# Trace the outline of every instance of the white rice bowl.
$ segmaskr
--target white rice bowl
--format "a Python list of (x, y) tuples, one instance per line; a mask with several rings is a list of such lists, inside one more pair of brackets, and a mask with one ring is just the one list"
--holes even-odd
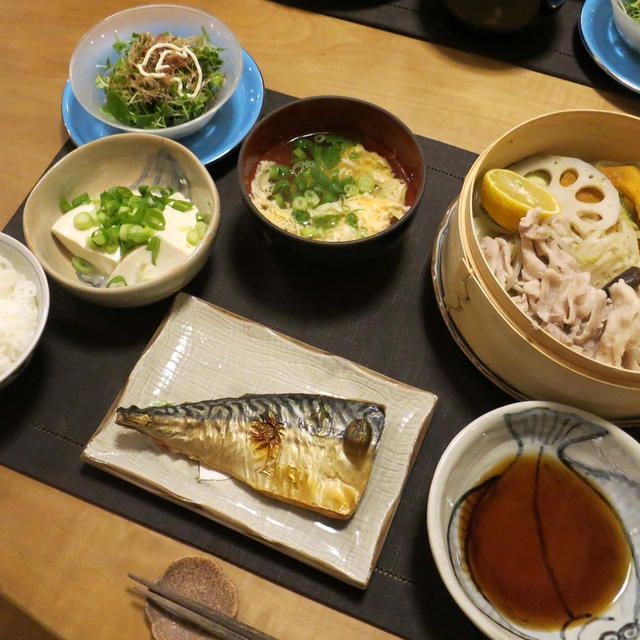
[(14, 268), (13, 263), (5, 256), (0, 255), (0, 375), (7, 371), (10, 367), (26, 349), (37, 328), (38, 316), (37, 290), (35, 284)]
[(4, 233), (0, 233), (0, 388), (14, 379), (25, 367), (44, 330), (49, 310), (49, 291), (46, 277), (39, 263), (30, 251), (21, 243)]

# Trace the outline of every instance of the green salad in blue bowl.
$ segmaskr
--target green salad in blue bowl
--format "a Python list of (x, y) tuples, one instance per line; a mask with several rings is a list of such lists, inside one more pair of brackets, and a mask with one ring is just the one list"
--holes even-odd
[(194, 133), (207, 124), (231, 96), (237, 85), (242, 72), (242, 50), (231, 31), (216, 18), (200, 10), (174, 5), (149, 5), (128, 9), (109, 16), (86, 32), (74, 50), (70, 63), (70, 85), (80, 105), (95, 118), (120, 130), (153, 133), (172, 138), (180, 138)]

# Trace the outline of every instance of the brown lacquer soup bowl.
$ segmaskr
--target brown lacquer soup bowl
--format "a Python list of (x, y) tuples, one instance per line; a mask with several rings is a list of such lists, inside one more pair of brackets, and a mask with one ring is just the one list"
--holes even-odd
[(268, 240), (275, 248), (327, 261), (376, 257), (396, 244), (408, 230), (416, 214), (425, 189), (425, 160), (416, 138), (400, 120), (386, 110), (365, 101), (341, 96), (318, 96), (294, 101), (274, 111), (257, 123), (243, 142), (238, 159), (238, 174), (244, 200)]

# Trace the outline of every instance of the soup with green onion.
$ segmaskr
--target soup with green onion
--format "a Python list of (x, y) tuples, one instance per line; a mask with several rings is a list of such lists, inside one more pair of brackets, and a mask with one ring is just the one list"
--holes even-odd
[(266, 219), (289, 233), (311, 239), (330, 242), (351, 241), (379, 233), (404, 216), (409, 209), (409, 182), (400, 167), (396, 166), (369, 141), (360, 141), (336, 134), (322, 133), (301, 137), (278, 145), (268, 151), (260, 160), (250, 186), (250, 196), (253, 203)]

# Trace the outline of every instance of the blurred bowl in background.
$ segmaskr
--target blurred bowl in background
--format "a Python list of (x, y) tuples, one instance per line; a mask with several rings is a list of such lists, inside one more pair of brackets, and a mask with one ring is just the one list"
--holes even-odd
[(566, 0), (440, 0), (450, 13), (467, 26), (482, 31), (498, 33), (510, 33), (522, 30), (537, 22), (561, 6)]
[[(0, 371), (0, 388), (4, 387), (17, 377), (25, 368), (29, 362), (37, 345), (41, 339), (48, 317), (50, 302), (50, 295), (47, 279), (41, 265), (31, 251), (21, 243), (9, 235), (0, 232), (0, 257), (7, 259), (18, 274), (34, 285), (37, 310), (37, 320), (32, 334), (28, 337), (22, 336), (19, 341), (24, 343), (24, 347), (15, 359), (8, 356), (16, 349), (15, 344), (8, 349), (0, 343), (0, 348), (3, 353), (3, 357), (12, 360), (7, 367)], [(0, 321), (9, 307), (9, 302), (1, 300), (9, 293), (4, 287), (0, 287)], [(1, 336), (3, 341), (11, 339), (5, 334), (6, 328), (2, 326)], [(13, 284), (9, 288), (13, 293), (14, 289)], [(2, 284), (9, 280), (2, 278)], [(12, 295), (12, 309), (15, 301)], [(12, 326), (15, 319), (10, 319)], [(21, 299), (20, 306), (24, 303)]]
[[(194, 154), (174, 140), (153, 135), (128, 133), (109, 136), (88, 143), (74, 150), (51, 167), (34, 187), (25, 204), (23, 216), (23, 228), (27, 244), (36, 256), (49, 276), (75, 296), (97, 304), (116, 307), (129, 307), (145, 305), (169, 296), (179, 290), (198, 273), (211, 253), (213, 240), (217, 232), (220, 214), (220, 203), (217, 189), (209, 173)], [(72, 265), (72, 255), (52, 233), (52, 226), (62, 215), (59, 203), (62, 197), (70, 202), (75, 197), (86, 192), (93, 199), (111, 187), (122, 186), (135, 191), (141, 185), (157, 185), (179, 192), (210, 219), (203, 237), (188, 256), (150, 280), (118, 287), (93, 286), (79, 279), (78, 274)]]
[[(74, 95), (85, 110), (100, 121), (127, 132), (145, 132), (176, 139), (192, 134), (208, 123), (231, 96), (237, 87), (242, 71), (243, 59), (242, 50), (234, 35), (221, 21), (205, 12), (190, 7), (167, 4), (152, 4), (123, 10), (106, 18), (89, 29), (81, 38), (72, 54), (69, 67), (70, 82)], [(97, 73), (104, 73), (104, 66), (108, 58), (112, 63), (120, 56), (113, 48), (114, 43), (128, 41), (133, 33), (149, 33), (155, 36), (166, 31), (180, 37), (201, 35), (202, 29), (206, 31), (213, 46), (224, 49), (220, 54), (225, 81), (217, 93), (215, 99), (205, 112), (190, 121), (164, 128), (152, 129), (131, 127), (104, 114), (101, 109), (105, 102), (105, 93), (95, 85)]]

